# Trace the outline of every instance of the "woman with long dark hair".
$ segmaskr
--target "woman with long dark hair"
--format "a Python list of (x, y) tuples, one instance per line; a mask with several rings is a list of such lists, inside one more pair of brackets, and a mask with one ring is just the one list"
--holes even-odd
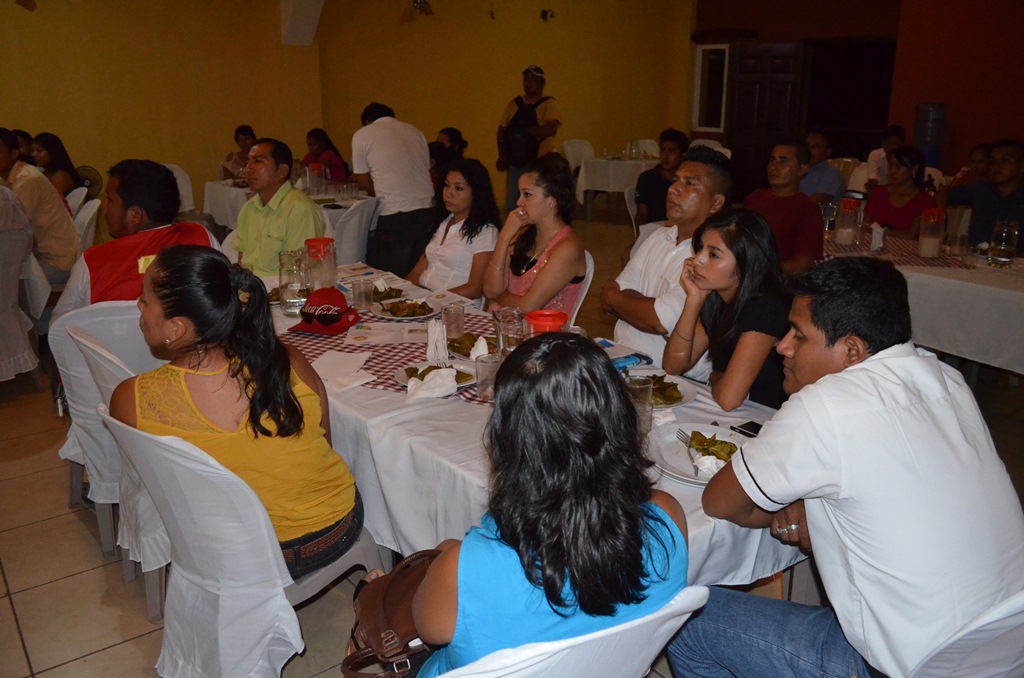
[(571, 227), (574, 208), (573, 181), (568, 163), (558, 154), (550, 153), (528, 164), (519, 180), (520, 195), (516, 209), (509, 213), (500, 233), (485, 275), (483, 288), (486, 297), (494, 302), (491, 306), (511, 306), (527, 312), (539, 309), (552, 309), (571, 314), (581, 293), (586, 271), (584, 248)]
[(204, 450), (247, 483), (266, 506), (292, 577), (296, 579), (341, 557), (357, 539), (362, 525), (362, 507), (351, 473), (342, 458), (331, 447), (329, 409), (323, 382), (299, 351), (285, 347), (275, 335), (265, 287), (258, 277), (209, 247), (182, 245), (162, 250), (145, 273), (139, 304), (141, 331), (154, 354), (170, 359), (169, 364), (121, 383), (111, 399), (111, 416), (153, 435), (176, 435)]
[(319, 163), (324, 165), (327, 171), (326, 177), (329, 181), (339, 183), (344, 182), (348, 179), (349, 173), (348, 167), (340, 152), (334, 144), (325, 130), (321, 128), (313, 128), (307, 133), (306, 140), (308, 152), (301, 162), (303, 167), (308, 167), (314, 163)]
[(423, 641), (443, 647), (433, 653), (417, 675), (421, 678), (436, 676), (498, 650), (530, 643), (575, 637), (646, 616), (670, 601), (687, 583), (686, 518), (674, 497), (652, 488), (635, 410), (624, 382), (601, 347), (574, 334), (548, 333), (523, 342), (503, 363), (497, 375), (494, 408), (486, 438), (491, 469), (489, 511), (461, 542), (446, 542), (415, 597), (412, 613)]
[(431, 290), (448, 290), (473, 300), (481, 296), (484, 273), (497, 239), (499, 216), (488, 171), (480, 161), (473, 159), (461, 159), (448, 164), (441, 172), (444, 178), (435, 195), (435, 205), (443, 205), (444, 216), (436, 226), (424, 253), (407, 277), (413, 283)]
[(934, 199), (923, 190), (926, 166), (924, 153), (919, 149), (910, 145), (901, 145), (894, 150), (889, 158), (888, 184), (877, 188), (869, 195), (865, 208), (865, 214), (873, 221), (889, 229), (887, 234), (893, 237), (917, 239), (920, 227), (920, 217), (924, 210), (935, 206)]
[(784, 402), (782, 359), (773, 349), (788, 330), (789, 299), (785, 291), (779, 255), (771, 229), (761, 216), (748, 209), (728, 208), (711, 215), (693, 235), (694, 256), (684, 262), (680, 283), (687, 294), (682, 314), (669, 336), (663, 359), (663, 367), (669, 373), (680, 374), (690, 369), (707, 350), (712, 363), (710, 383), (713, 399), (727, 412), (739, 407), (746, 398), (776, 408)]
[(38, 134), (33, 138), (32, 149), (32, 155), (35, 165), (40, 168), (62, 196), (66, 196), (73, 189), (81, 185), (81, 180), (61, 139), (55, 134), (44, 132)]
[(449, 151), (454, 158), (460, 159), (464, 157), (464, 153), (469, 144), (467, 140), (463, 137), (462, 133), (458, 128), (450, 127), (446, 127), (441, 129), (437, 136), (436, 141), (442, 143)]

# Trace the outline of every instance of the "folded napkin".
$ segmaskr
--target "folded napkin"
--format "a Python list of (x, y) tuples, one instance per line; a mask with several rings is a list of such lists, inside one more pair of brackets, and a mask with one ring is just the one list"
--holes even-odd
[(408, 381), (407, 403), (419, 399), (444, 397), (453, 394), (457, 391), (456, 372), (455, 368), (444, 368), (431, 371), (425, 379), (413, 378)]
[(387, 289), (387, 283), (383, 277), (379, 276), (373, 280), (373, 285), (378, 291), (383, 292)]
[(374, 375), (361, 369), (366, 360), (372, 356), (372, 352), (344, 353), (337, 351), (328, 351), (312, 363), (313, 367), (325, 382), (325, 386), (335, 392), (340, 392), (369, 382), (375, 379)]
[(886, 233), (886, 229), (876, 222), (873, 222), (870, 227), (872, 236), (871, 239), (870, 251), (874, 252), (881, 251), (884, 246), (884, 241)]
[(652, 412), (652, 422), (654, 427), (658, 427), (666, 424), (673, 423), (677, 421), (674, 411), (670, 409), (658, 410)]
[(477, 340), (469, 354), (469, 359), (475, 362), (476, 358), (482, 355), (487, 355), (489, 352), (489, 348), (485, 338), (482, 334)]
[(426, 355), (427, 361), (440, 361), (448, 359), (448, 353), (446, 329), (441, 319), (433, 319), (426, 322), (427, 338)]
[(725, 466), (726, 462), (712, 455), (707, 455), (697, 454), (694, 463), (697, 469), (697, 478), (710, 478)]

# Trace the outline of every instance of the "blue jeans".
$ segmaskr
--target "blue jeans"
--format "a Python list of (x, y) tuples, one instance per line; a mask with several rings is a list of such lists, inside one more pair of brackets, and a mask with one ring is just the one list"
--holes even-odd
[(506, 170), (507, 174), (506, 181), (506, 209), (504, 213), (500, 215), (503, 219), (512, 211), (516, 208), (516, 204), (520, 196), (518, 184), (519, 179), (523, 173), (524, 168), (508, 166)]
[(847, 641), (832, 609), (803, 605), (712, 587), (707, 605), (693, 615), (667, 646), (668, 660), (676, 677), (719, 677), (734, 676), (745, 678), (795, 676), (848, 678), (852, 676), (865, 677), (870, 674), (866, 663)]

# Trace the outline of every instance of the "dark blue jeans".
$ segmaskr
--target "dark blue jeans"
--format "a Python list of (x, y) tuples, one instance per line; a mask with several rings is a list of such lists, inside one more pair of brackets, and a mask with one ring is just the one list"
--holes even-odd
[(737, 677), (748, 678), (794, 676), (848, 678), (852, 676), (865, 677), (869, 675), (867, 664), (846, 639), (832, 609), (803, 605), (712, 587), (707, 605), (693, 615), (668, 645), (666, 654), (676, 677)]
[[(294, 581), (335, 561), (345, 554), (358, 539), (363, 526), (364, 513), (360, 495), (356, 490), (354, 507), (350, 513), (339, 521), (320, 530), (280, 543), (282, 551), (292, 550), (295, 559), (285, 559), (286, 565)], [(301, 547), (320, 538), (336, 529), (343, 521), (349, 521), (342, 537), (325, 549), (306, 557), (301, 557), (299, 551)]]

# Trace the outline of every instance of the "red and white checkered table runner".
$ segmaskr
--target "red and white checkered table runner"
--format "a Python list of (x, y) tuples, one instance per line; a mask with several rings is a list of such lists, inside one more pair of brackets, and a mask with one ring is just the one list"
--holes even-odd
[[(347, 353), (372, 352), (372, 356), (367, 360), (362, 369), (373, 375), (377, 379), (364, 385), (369, 388), (404, 393), (407, 388), (394, 380), (396, 370), (426, 361), (426, 343), (374, 344), (348, 345), (344, 343), (344, 335), (330, 336), (296, 332), (288, 332), (280, 336), (282, 341), (299, 349), (311, 363), (329, 350)], [(466, 331), (489, 336), (495, 336), (491, 316), (472, 313), (466, 313), (463, 327)], [(475, 384), (459, 389), (454, 396), (471, 403), (487, 404), (478, 398)], [(373, 322), (410, 322), (376, 318)]]
[[(897, 238), (886, 238), (884, 248), (879, 257), (888, 260), (897, 266), (919, 266), (953, 268), (962, 268), (962, 258), (958, 255), (943, 255), (933, 258), (923, 258), (918, 255), (918, 244), (916, 240)], [(860, 256), (871, 254), (868, 248), (860, 245), (845, 246), (836, 244), (833, 240), (825, 239), (824, 244), (824, 253), (826, 257)]]

